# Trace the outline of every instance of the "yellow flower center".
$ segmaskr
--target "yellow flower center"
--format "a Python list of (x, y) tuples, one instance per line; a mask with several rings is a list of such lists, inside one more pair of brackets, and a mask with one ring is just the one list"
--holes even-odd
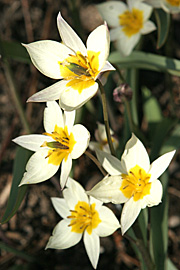
[(67, 126), (65, 126), (64, 130), (62, 127), (58, 127), (56, 124), (54, 131), (51, 133), (44, 133), (44, 135), (47, 135), (51, 137), (55, 141), (50, 142), (46, 142), (46, 140), (43, 144), (42, 147), (47, 147), (50, 149), (46, 158), (48, 158), (48, 163), (50, 163), (54, 165), (60, 165), (60, 164), (65, 157), (65, 159), (66, 161), (69, 154), (70, 153), (71, 153), (76, 142), (72, 133), (69, 136)]
[(122, 31), (124, 31), (125, 35), (129, 37), (129, 38), (135, 34), (137, 34), (143, 26), (143, 11), (135, 8), (133, 8), (132, 11), (125, 11), (123, 14), (119, 15), (119, 22), (122, 27)]
[(83, 56), (80, 52), (77, 52), (76, 55), (69, 55), (63, 62), (59, 62), (61, 75), (65, 80), (69, 80), (71, 81), (67, 83), (66, 87), (71, 87), (78, 91), (81, 94), (82, 90), (91, 86), (95, 83), (95, 79), (99, 72), (99, 56), (100, 52), (87, 51), (87, 56)]
[(130, 169), (128, 174), (123, 174), (121, 175), (123, 179), (122, 184), (120, 188), (125, 197), (130, 198), (133, 196), (134, 201), (139, 201), (137, 200), (143, 199), (143, 197), (149, 194), (150, 194), (151, 184), (149, 182), (151, 175), (146, 173), (146, 171), (139, 166), (137, 164), (136, 166), (131, 169)]
[(166, 0), (166, 2), (172, 6), (178, 7), (180, 4), (180, 0)]
[(67, 226), (71, 226), (71, 231), (74, 232), (78, 233), (82, 233), (86, 230), (89, 234), (91, 234), (93, 229), (94, 229), (98, 226), (101, 221), (99, 217), (99, 213), (95, 209), (96, 204), (94, 203), (91, 205), (83, 201), (78, 201), (78, 202), (75, 207), (74, 210), (70, 210), (71, 214), (71, 215), (67, 217), (67, 218), (71, 219), (70, 224)]

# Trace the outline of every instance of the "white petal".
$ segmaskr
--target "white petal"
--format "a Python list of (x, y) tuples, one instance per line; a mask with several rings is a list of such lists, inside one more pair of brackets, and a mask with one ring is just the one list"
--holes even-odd
[(131, 36), (131, 37), (126, 36), (124, 32), (122, 30), (116, 42), (117, 49), (120, 51), (123, 56), (128, 56), (132, 51), (138, 42), (141, 36), (140, 32)]
[(61, 109), (57, 102), (53, 101), (47, 102), (47, 106), (44, 111), (44, 125), (45, 131), (50, 133), (54, 131), (56, 124), (59, 128), (60, 127), (64, 128), (64, 123)]
[(150, 18), (152, 11), (153, 10), (151, 6), (146, 4), (141, 1), (133, 1), (135, 0), (131, 1), (134, 2), (133, 7), (135, 8), (143, 11), (143, 20), (144, 22), (148, 20)]
[(105, 237), (111, 235), (116, 230), (121, 227), (118, 220), (114, 214), (108, 207), (102, 206), (99, 211), (99, 217), (101, 220), (101, 221), (97, 227), (93, 230), (97, 235), (101, 237)]
[(85, 82), (83, 82), (85, 87), (82, 91), (81, 93), (80, 93), (72, 87), (68, 87), (65, 91), (62, 92), (60, 99), (60, 105), (64, 110), (71, 111), (77, 109), (83, 105), (95, 95), (98, 90), (98, 83), (94, 82), (93, 86), (87, 87)]
[(98, 52), (100, 53), (98, 57), (99, 61), (99, 65), (98, 70), (100, 71), (104, 66), (109, 55), (110, 38), (109, 31), (106, 25), (102, 25), (98, 27), (89, 35), (89, 36), (87, 40), (87, 50), (89, 51)]
[(77, 233), (71, 232), (71, 227), (69, 226), (68, 228), (69, 222), (69, 220), (63, 220), (59, 222), (54, 229), (54, 230), (51, 237), (50, 237), (45, 249), (49, 248), (58, 249), (66, 249), (75, 245), (81, 240), (82, 236), (82, 234), (81, 233)]
[(97, 157), (100, 162), (106, 171), (111, 175), (120, 175), (122, 173), (126, 173), (123, 168), (120, 161), (116, 158), (110, 154), (99, 150), (97, 148), (96, 153)]
[(122, 180), (120, 176), (113, 176), (109, 177), (106, 177), (92, 188), (91, 190), (87, 192), (87, 194), (96, 198), (99, 200), (103, 201), (105, 203), (111, 202), (115, 204), (123, 203), (127, 201), (129, 199), (127, 198), (126, 198), (120, 190), (120, 188), (122, 184)]
[(60, 35), (64, 44), (70, 48), (76, 53), (76, 52), (80, 51), (84, 56), (87, 55), (86, 47), (85, 46), (82, 41), (74, 31), (67, 23), (62, 17), (60, 11), (57, 18), (57, 24)]
[(99, 210), (102, 206), (103, 202), (95, 198), (90, 196), (89, 198), (90, 204), (91, 206), (94, 202), (95, 204), (95, 208), (98, 212)]
[(151, 165), (148, 173), (151, 174), (151, 178), (150, 180), (151, 182), (156, 179), (158, 179), (161, 174), (166, 170), (170, 163), (175, 153), (175, 151), (170, 151), (172, 152), (169, 152), (161, 156), (152, 163)]
[(152, 22), (151, 21), (147, 21), (146, 23), (145, 21), (143, 28), (141, 30), (141, 34), (147, 34), (155, 30), (156, 30), (156, 25)]
[(88, 203), (89, 205), (89, 200), (87, 195), (86, 195), (85, 191), (81, 185), (77, 182), (71, 178), (69, 176), (67, 183), (67, 189), (66, 187), (63, 191), (63, 195), (68, 205), (70, 210), (73, 210), (75, 206), (78, 202), (79, 201), (83, 201)]
[(59, 167), (59, 164), (58, 166), (51, 164), (48, 163), (48, 158), (46, 158), (48, 154), (48, 150), (47, 149), (43, 149), (39, 151), (32, 155), (28, 162), (26, 166), (26, 171), (28, 172), (25, 172), (23, 177), (19, 186), (23, 185), (24, 184), (33, 184), (45, 181), (46, 180), (53, 176), (57, 171)]
[(39, 71), (45, 75), (51, 78), (56, 79), (61, 79), (62, 77), (60, 73), (60, 69), (59, 62), (61, 62), (66, 58), (67, 58), (69, 54), (75, 54), (69, 48), (62, 44), (58, 42), (49, 40), (46, 40), (42, 41), (38, 41), (28, 44), (27, 45), (23, 44), (27, 50), (30, 55), (32, 62)]
[(65, 199), (61, 198), (52, 197), (51, 200), (54, 207), (57, 213), (63, 218), (67, 218), (68, 215), (69, 217), (70, 212), (66, 202)]
[(104, 66), (101, 70), (101, 71), (98, 76), (98, 78), (101, 74), (102, 76), (102, 73), (108, 71), (112, 71), (117, 70), (107, 61), (106, 61)]
[(79, 124), (73, 126), (72, 131), (74, 138), (74, 139), (76, 142), (71, 153), (71, 155), (72, 159), (76, 159), (80, 157), (86, 150), (89, 144), (90, 137), (90, 133), (89, 132), (83, 125)]
[(153, 7), (158, 8), (162, 7), (161, 6), (161, 0), (145, 0), (145, 2)]
[(121, 225), (122, 235), (129, 229), (134, 222), (138, 216), (141, 210), (142, 206), (143, 200), (134, 201), (132, 196), (125, 204), (122, 211), (120, 223)]
[(127, 143), (125, 147), (125, 150), (122, 156), (121, 161), (122, 164), (125, 169), (126, 167), (127, 172), (135, 166), (138, 165), (142, 168), (147, 172), (149, 171), (150, 164), (149, 157), (145, 148), (141, 141), (133, 134), (130, 140)]
[(46, 141), (52, 141), (52, 137), (51, 140), (48, 136), (44, 135), (37, 134), (32, 134), (30, 135), (26, 135), (20, 136), (12, 140), (12, 141), (21, 146), (27, 149), (35, 152), (41, 149), (42, 149), (42, 144)]
[(127, 7), (124, 3), (116, 1), (110, 1), (108, 2), (96, 5), (97, 8), (99, 12), (105, 21), (107, 21), (108, 25), (111, 27), (115, 27), (119, 26), (119, 15), (123, 13), (126, 9), (127, 11)]
[(164, 9), (165, 12), (168, 12), (174, 14), (172, 13), (176, 14), (174, 13), (179, 13), (180, 11), (180, 3), (179, 6), (174, 6), (167, 2), (169, 1), (165, 0), (161, 0), (161, 4), (163, 9)]
[(72, 166), (72, 159), (70, 153), (65, 161), (65, 159), (64, 158), (61, 165), (61, 169), (60, 180), (61, 189), (63, 189), (66, 184), (67, 180), (71, 170)]
[(145, 206), (151, 207), (157, 205), (161, 202), (162, 196), (163, 191), (161, 182), (159, 180), (155, 180), (151, 183), (151, 187), (150, 194), (145, 196), (144, 198), (145, 204), (143, 208), (145, 208)]
[(101, 147), (101, 144), (97, 142), (89, 142), (89, 149), (93, 150), (91, 151), (96, 151), (98, 148), (100, 151)]
[(63, 80), (60, 81), (36, 93), (30, 97), (27, 101), (28, 102), (44, 102), (57, 100), (59, 99), (62, 92), (66, 87), (67, 81)]
[(120, 35), (122, 35), (121, 31), (122, 33), (122, 27), (120, 26), (118, 27), (117, 27), (113, 29), (110, 30), (110, 40), (112, 41), (116, 41), (114, 40), (120, 39)]
[(83, 241), (84, 241), (85, 248), (88, 256), (94, 269), (96, 269), (99, 257), (100, 251), (100, 244), (99, 237), (92, 231), (93, 232), (89, 235), (85, 230)]
[(74, 124), (76, 112), (75, 110), (70, 112), (65, 111), (64, 114), (64, 126), (67, 126), (68, 130), (68, 131), (69, 136), (72, 130), (72, 128)]

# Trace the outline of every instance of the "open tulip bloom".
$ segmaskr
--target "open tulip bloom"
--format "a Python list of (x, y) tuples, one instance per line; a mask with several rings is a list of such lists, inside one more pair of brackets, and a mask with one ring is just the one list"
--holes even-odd
[(63, 79), (47, 88), (35, 94), (28, 99), (28, 101), (37, 102), (51, 101), (59, 99), (60, 105), (64, 110), (70, 111), (79, 108), (96, 94), (98, 90), (98, 84), (96, 81), (103, 72), (114, 69), (110, 63), (106, 61), (109, 54), (109, 47), (110, 43), (109, 32), (106, 24), (98, 27), (90, 34), (87, 40), (87, 49), (81, 40), (73, 30), (66, 22), (59, 13), (57, 20), (58, 29), (63, 43), (49, 40), (39, 41), (24, 45), (30, 55), (32, 61), (36, 68), (45, 75), (54, 79)]
[(127, 6), (125, 3), (118, 1), (110, 1), (97, 5), (98, 10), (102, 16), (107, 22), (110, 27), (113, 27), (110, 31), (110, 37), (111, 41), (116, 41), (117, 48), (122, 54), (122, 55), (126, 56), (130, 54), (142, 35), (147, 34), (151, 32), (157, 28), (154, 23), (149, 20), (152, 12), (152, 7), (142, 2), (142, 0), (127, 0)]
[[(92, 141), (89, 143), (89, 147), (90, 149), (96, 151), (94, 150), (99, 149), (106, 152), (110, 153), (110, 150), (107, 138), (106, 130), (105, 129), (105, 125), (102, 124), (98, 122), (98, 127), (95, 131), (95, 134), (96, 142)], [(116, 138), (114, 137), (113, 136), (114, 132), (110, 129), (111, 139), (113, 143), (114, 148), (116, 149), (118, 146), (118, 142)]]
[(54, 229), (46, 248), (65, 249), (75, 245), (80, 241), (82, 237), (84, 242), (85, 248), (89, 258), (94, 268), (96, 268), (98, 262), (100, 251), (100, 246), (99, 237), (103, 237), (107, 236), (111, 234), (121, 226), (113, 213), (108, 207), (102, 206), (102, 202), (92, 197), (88, 197), (85, 192), (81, 185), (74, 180), (69, 177), (67, 184), (67, 188), (63, 189), (63, 194), (64, 198), (52, 198), (52, 202), (54, 207), (57, 213), (64, 219), (58, 223)]
[(102, 165), (111, 176), (110, 177), (106, 177), (93, 188), (88, 194), (106, 203), (111, 202), (117, 204), (124, 203), (120, 221), (122, 233), (123, 235), (134, 222), (142, 209), (147, 206), (151, 207), (152, 206), (157, 205), (161, 202), (162, 194), (162, 185), (158, 179), (158, 178), (167, 168), (174, 155), (175, 151), (169, 152), (163, 155), (150, 164), (149, 156), (145, 148), (139, 139), (133, 134), (131, 139), (127, 143), (121, 161), (107, 153), (97, 150), (98, 158)]
[(165, 12), (172, 13), (179, 13), (180, 11), (180, 0), (145, 0), (145, 2), (149, 4), (150, 5), (151, 5), (155, 8), (162, 8)]
[(50, 101), (52, 102), (47, 102), (47, 106), (44, 111), (44, 127), (46, 132), (42, 135), (36, 134), (29, 135), (25, 135), (15, 138), (13, 141), (19, 145), (30, 150), (35, 152), (31, 157), (28, 162), (26, 166), (26, 171), (21, 181), (20, 186), (24, 184), (32, 184), (42, 182), (48, 179), (54, 175), (57, 171), (61, 163), (61, 167), (60, 182), (62, 189), (66, 183), (68, 177), (72, 166), (72, 159), (76, 159), (80, 157), (85, 151), (89, 143), (90, 135), (88, 131), (84, 126), (79, 124), (73, 125), (75, 117), (75, 111), (62, 113), (62, 111), (56, 101)]

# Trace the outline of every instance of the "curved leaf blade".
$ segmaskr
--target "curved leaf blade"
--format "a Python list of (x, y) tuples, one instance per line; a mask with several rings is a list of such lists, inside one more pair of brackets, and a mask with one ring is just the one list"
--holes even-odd
[(157, 29), (158, 33), (157, 46), (158, 49), (162, 47), (166, 41), (166, 40), (168, 36), (170, 24), (170, 14), (166, 12), (162, 9), (157, 9), (153, 12), (155, 12), (156, 22), (157, 20), (158, 31)]
[(2, 218), (1, 223), (2, 224), (6, 223), (7, 222), (12, 218), (19, 208), (23, 199), (24, 199), (27, 189), (27, 185), (24, 185), (20, 187), (18, 187), (19, 184), (25, 171), (26, 164), (28, 160), (32, 154), (32, 152), (26, 149), (19, 147), (18, 146), (14, 163), (13, 172), (13, 177), (11, 189), (9, 198), (6, 210)]

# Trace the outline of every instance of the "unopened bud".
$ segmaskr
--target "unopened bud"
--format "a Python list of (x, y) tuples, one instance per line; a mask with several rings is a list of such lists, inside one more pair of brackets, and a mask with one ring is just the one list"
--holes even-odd
[(118, 85), (118, 87), (114, 89), (113, 94), (114, 101), (119, 102), (123, 102), (124, 99), (128, 100), (128, 101), (132, 99), (132, 93), (133, 95), (131, 87), (130, 88), (129, 84), (125, 83), (122, 84), (121, 83), (119, 87)]

